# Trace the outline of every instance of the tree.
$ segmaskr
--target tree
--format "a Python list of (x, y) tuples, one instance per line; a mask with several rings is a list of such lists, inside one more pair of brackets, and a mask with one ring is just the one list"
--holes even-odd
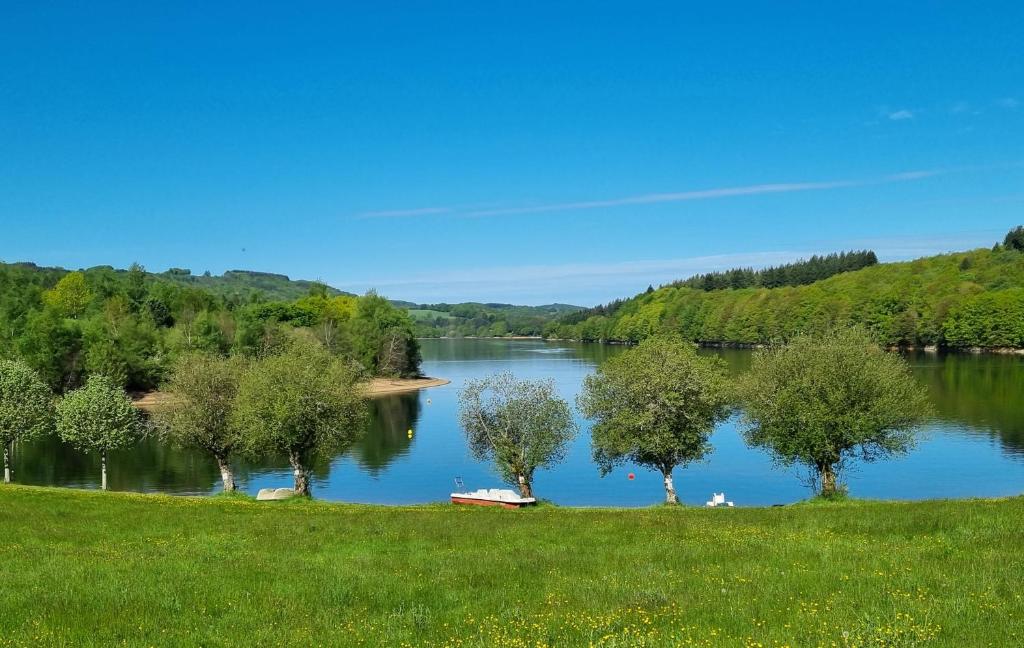
[(593, 454), (603, 476), (616, 465), (628, 461), (657, 470), (663, 475), (667, 503), (679, 503), (672, 477), (673, 469), (703, 459), (711, 450), (709, 439), (716, 425), (729, 415), (730, 394), (723, 362), (717, 358), (703, 358), (697, 355), (695, 346), (677, 336), (659, 335), (645, 340), (636, 347), (611, 358), (585, 379), (583, 390), (579, 398), (579, 406), (586, 417), (596, 420), (592, 432)]
[(74, 319), (83, 314), (92, 300), (93, 296), (86, 283), (85, 276), (82, 272), (71, 272), (60, 279), (52, 290), (43, 293), (43, 300), (45, 304), (53, 308), (66, 317)]
[(534, 381), (518, 380), (510, 373), (505, 372), (478, 380), (469, 380), (459, 395), (460, 407), (460, 423), (474, 458), (483, 461), (493, 461), (502, 477), (511, 484), (517, 485), (523, 497), (533, 497), (532, 481), (535, 469), (559, 463), (564, 457), (568, 444), (577, 433), (577, 427), (568, 404), (556, 394), (553, 380)]
[(1017, 226), (1008, 232), (1004, 240), (1004, 247), (1018, 251), (1024, 251), (1024, 226)]
[(99, 452), (101, 461), (101, 489), (107, 490), (107, 456), (109, 451), (130, 446), (143, 435), (144, 428), (140, 413), (134, 406), (126, 393), (110, 378), (100, 375), (92, 375), (84, 386), (65, 395), (58, 403), (56, 420), (58, 435), (64, 440), (83, 452)]
[(838, 473), (849, 459), (858, 458), (866, 462), (906, 452), (913, 446), (916, 428), (931, 411), (925, 390), (915, 382), (904, 359), (898, 355), (884, 352), (863, 328), (841, 328), (820, 336), (800, 335), (784, 346), (773, 347), (757, 352), (743, 386), (745, 437), (750, 445), (767, 449), (782, 465), (803, 464), (812, 469), (823, 496), (830, 497), (838, 492)]
[(334, 357), (320, 345), (303, 340), (295, 340), (283, 354), (264, 358), (250, 365), (241, 378), (232, 420), (237, 429), (244, 431), (241, 448), (248, 455), (257, 457), (277, 453), (287, 455), (295, 476), (294, 489), (297, 494), (306, 496), (310, 494), (309, 474), (312, 461), (316, 456), (346, 450), (362, 435), (366, 411), (359, 370)]
[(10, 360), (0, 360), (0, 443), (3, 447), (4, 483), (10, 483), (12, 479), (10, 460), (14, 442), (43, 436), (51, 430), (53, 422), (53, 394), (32, 369), (22, 362)]
[(168, 404), (157, 409), (154, 413), (162, 434), (173, 443), (180, 446), (197, 448), (212, 455), (216, 461), (222, 477), (224, 491), (235, 491), (235, 482), (230, 460), (240, 441), (231, 419), (240, 378), (246, 365), (244, 360), (238, 356), (227, 358), (199, 353), (189, 353), (178, 359), (166, 389), (170, 396)]

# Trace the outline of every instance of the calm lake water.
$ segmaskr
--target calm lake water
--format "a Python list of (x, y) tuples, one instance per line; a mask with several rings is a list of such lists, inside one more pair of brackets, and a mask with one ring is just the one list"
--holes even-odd
[[(424, 340), (424, 374), (451, 379), (451, 385), (372, 401), (373, 418), (365, 438), (349, 453), (321, 463), (314, 471), (313, 495), (322, 499), (389, 504), (446, 501), (457, 475), (471, 488), (500, 486), (493, 471), (469, 458), (457, 420), (457, 392), (465, 380), (507, 370), (522, 378), (554, 378), (561, 395), (573, 403), (584, 378), (604, 359), (623, 350), (619, 347), (536, 341), (473, 340)], [(916, 378), (928, 387), (937, 413), (916, 449), (902, 459), (856, 466), (844, 476), (854, 497), (902, 499), (1014, 495), (1024, 491), (1024, 360), (1018, 357), (922, 354), (909, 356)], [(676, 484), (682, 501), (699, 505), (721, 490), (740, 506), (793, 502), (809, 495), (800, 470), (775, 467), (763, 452), (746, 448), (732, 420), (718, 427), (712, 439), (715, 451), (706, 462), (676, 471)], [(536, 475), (537, 495), (563, 505), (643, 506), (660, 502), (664, 494), (659, 474), (627, 465), (602, 478), (590, 457), (589, 425), (580, 419), (581, 430), (564, 463)], [(113, 454), (109, 465), (111, 489), (189, 494), (215, 493), (220, 487), (217, 466), (203, 455), (148, 440), (136, 448)], [(99, 464), (97, 457), (82, 455), (53, 439), (19, 446), (14, 457), (15, 479), (21, 483), (98, 488)], [(284, 460), (238, 465), (241, 488), (253, 494), (262, 487), (291, 486), (291, 472)], [(702, 351), (723, 356), (734, 373), (749, 366), (751, 352), (739, 350)]]

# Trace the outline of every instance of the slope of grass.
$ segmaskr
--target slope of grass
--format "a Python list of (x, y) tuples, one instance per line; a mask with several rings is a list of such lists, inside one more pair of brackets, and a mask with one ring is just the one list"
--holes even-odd
[(7, 486), (0, 488), (0, 645), (163, 645), (666, 646), (670, 645), (741, 646), (912, 646), (1021, 645), (1024, 604), (1021, 597), (1024, 500), (812, 504), (766, 509), (707, 510), (655, 508), (640, 510), (538, 508), (527, 512), (445, 506), (381, 507), (302, 502), (258, 503), (243, 497), (181, 498)]

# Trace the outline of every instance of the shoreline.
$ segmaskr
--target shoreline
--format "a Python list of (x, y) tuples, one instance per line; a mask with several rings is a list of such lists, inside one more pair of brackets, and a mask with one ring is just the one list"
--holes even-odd
[[(386, 378), (378, 377), (370, 380), (367, 384), (366, 396), (371, 399), (395, 394), (411, 392), (450, 384), (450, 380), (442, 378), (427, 377), (413, 378)], [(156, 391), (152, 391), (136, 394), (131, 394), (133, 404), (138, 408), (144, 411), (151, 411), (168, 402), (169, 396), (166, 392)]]

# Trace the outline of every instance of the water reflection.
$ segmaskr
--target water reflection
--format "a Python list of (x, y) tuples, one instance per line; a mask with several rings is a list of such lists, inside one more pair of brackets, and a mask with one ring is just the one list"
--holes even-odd
[[(314, 494), (327, 499), (368, 502), (405, 503), (445, 500), (456, 475), (474, 488), (499, 484), (492, 470), (469, 457), (458, 424), (457, 391), (466, 380), (509, 369), (522, 378), (552, 378), (561, 395), (573, 403), (585, 376), (624, 347), (587, 344), (481, 339), (424, 341), (424, 372), (450, 379), (453, 384), (419, 393), (403, 394), (372, 400), (366, 435), (343, 456), (321, 458), (313, 466)], [(917, 353), (907, 356), (915, 376), (928, 388), (937, 416), (920, 447), (905, 458), (861, 466), (850, 474), (852, 492), (858, 496), (899, 498), (1007, 495), (1024, 489), (1024, 357), (947, 355)], [(798, 500), (808, 495), (791, 471), (777, 470), (763, 452), (747, 449), (732, 420), (719, 427), (712, 439), (715, 449), (708, 462), (690, 467), (676, 476), (683, 499), (698, 504), (723, 489), (742, 504), (766, 504)], [(645, 505), (660, 501), (660, 480), (633, 466), (601, 479), (590, 457), (589, 424), (581, 419), (581, 432), (562, 465), (537, 475), (538, 493), (561, 504), (600, 505)], [(220, 489), (218, 468), (204, 453), (173, 448), (149, 438), (130, 450), (111, 453), (109, 481), (112, 489), (202, 494)], [(16, 480), (22, 483), (96, 488), (99, 481), (99, 458), (82, 454), (52, 438), (17, 446), (13, 457)], [(284, 456), (253, 462), (235, 461), (239, 486), (252, 494), (261, 487), (290, 485), (292, 473)], [(700, 353), (722, 357), (734, 376), (748, 370), (752, 356), (750, 350), (704, 349)], [(630, 471), (638, 473), (635, 481), (624, 478)]]

